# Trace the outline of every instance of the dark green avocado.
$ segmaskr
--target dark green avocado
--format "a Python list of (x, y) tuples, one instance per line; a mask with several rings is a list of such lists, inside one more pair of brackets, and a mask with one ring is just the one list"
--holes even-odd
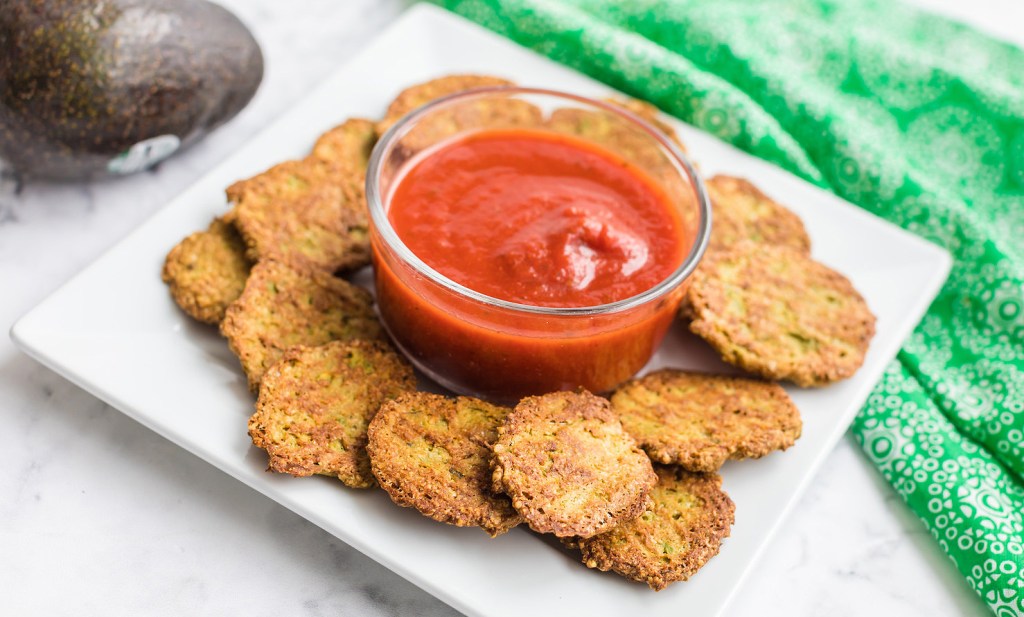
[(71, 180), (116, 176), (144, 169), (197, 140), (238, 113), (253, 97), (263, 77), (263, 59), (259, 46), (245, 26), (231, 12), (204, 0), (0, 0), (0, 159), (20, 177)]

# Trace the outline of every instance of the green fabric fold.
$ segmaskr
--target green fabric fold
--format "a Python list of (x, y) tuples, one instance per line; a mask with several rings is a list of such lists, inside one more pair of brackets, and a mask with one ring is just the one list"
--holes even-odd
[(768, 160), (948, 249), (955, 259), (950, 278), (851, 428), (868, 456), (924, 522), (977, 593), (999, 616), (1024, 615), (1024, 528), (1021, 517), (1024, 489), (1024, 52), (959, 24), (888, 0), (601, 0), (434, 0), (444, 6), (515, 41), (640, 98), (751, 153)]
[(932, 398), (906, 368), (894, 361), (889, 367), (851, 428), (858, 442), (886, 479), (920, 517), (932, 535), (974, 589), (998, 616), (1007, 617), (1021, 615), (1021, 578), (1022, 532), (1024, 528), (1024, 490), (1019, 481), (987, 451), (957, 429), (936, 406)]

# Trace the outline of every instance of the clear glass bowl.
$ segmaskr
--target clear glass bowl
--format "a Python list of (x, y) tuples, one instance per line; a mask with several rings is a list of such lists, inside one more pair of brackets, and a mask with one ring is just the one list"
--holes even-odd
[[(368, 167), (366, 192), (371, 218), (371, 237), (378, 308), (383, 322), (399, 349), (425, 374), (455, 392), (501, 402), (516, 401), (522, 396), (583, 387), (594, 392), (606, 392), (633, 375), (648, 362), (674, 319), (688, 279), (704, 253), (711, 226), (710, 206), (702, 181), (678, 146), (652, 125), (632, 113), (609, 103), (549, 90), (510, 87), (473, 90), (437, 100), (405, 116), (386, 133), (374, 149)], [(478, 130), (518, 128), (568, 134), (600, 145), (647, 172), (677, 209), (686, 230), (683, 240), (686, 257), (667, 279), (634, 296), (599, 306), (556, 308), (515, 303), (481, 294), (444, 276), (413, 254), (394, 230), (388, 218), (391, 197), (406, 171), (440, 144)]]

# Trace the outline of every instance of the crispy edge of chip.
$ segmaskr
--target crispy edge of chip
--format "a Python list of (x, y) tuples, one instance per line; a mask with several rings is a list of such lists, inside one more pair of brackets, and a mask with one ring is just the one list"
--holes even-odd
[[(335, 378), (344, 378), (347, 384), (357, 383), (364, 388), (357, 397), (341, 403), (356, 403), (358, 408), (347, 412), (359, 414), (355, 421), (368, 425), (383, 403), (403, 393), (415, 390), (416, 380), (412, 367), (384, 341), (354, 339), (346, 341), (334, 341), (317, 347), (301, 346), (291, 347), (265, 374), (261, 382), (256, 408), (248, 423), (248, 431), (254, 445), (268, 453), (268, 470), (298, 477), (321, 475), (335, 477), (351, 488), (367, 488), (375, 484), (366, 448), (367, 434), (366, 425), (356, 438), (339, 452), (330, 447), (330, 443), (316, 443), (332, 436), (328, 425), (339, 422), (330, 416), (330, 406), (323, 406), (326, 387), (321, 383), (325, 368), (331, 371), (331, 384)], [(282, 428), (282, 417), (293, 417), (295, 412), (306, 415), (313, 430), (307, 436), (313, 447), (302, 447), (282, 442), (273, 435), (276, 429), (291, 435), (292, 422)], [(350, 366), (335, 370), (331, 361), (340, 362), (350, 355), (358, 355), (373, 369), (369, 371)]]
[(412, 85), (401, 91), (389, 105), (384, 117), (376, 126), (378, 136), (382, 136), (385, 132), (401, 118), (410, 112), (432, 101), (445, 96), (478, 88), (516, 85), (512, 81), (499, 77), (480, 74), (455, 74), (440, 77)]
[[(521, 519), (506, 496), (492, 491), (489, 483), (491, 458), (490, 443), (497, 433), (497, 427), (509, 409), (470, 397), (451, 398), (426, 392), (417, 392), (404, 395), (384, 404), (370, 425), (368, 449), (372, 470), (380, 485), (398, 506), (414, 508), (428, 518), (451, 525), (480, 527), (492, 537), (505, 533), (520, 523)], [(491, 435), (481, 440), (479, 435), (444, 433), (451, 441), (440, 439), (425, 426), (411, 421), (408, 417), (411, 410), (416, 409), (439, 421), (451, 432), (459, 429), (453, 423), (465, 407), (485, 407), (490, 411), (501, 414), (490, 430)], [(439, 448), (450, 458), (446, 464), (455, 464), (447, 470), (457, 479), (451, 482), (436, 482), (437, 478), (422, 473), (416, 474), (411, 466), (398, 464), (414, 454), (415, 444), (407, 441), (410, 437), (423, 439), (431, 457)], [(472, 469), (456, 470), (458, 462), (470, 461), (473, 454), (481, 456), (483, 465)]]
[[(269, 259), (258, 262), (253, 268), (242, 295), (228, 307), (220, 328), (232, 352), (239, 358), (249, 383), (250, 390), (256, 393), (263, 373), (271, 366), (291, 347), (297, 344), (315, 346), (335, 340), (348, 340), (353, 338), (382, 339), (382, 328), (372, 307), (373, 299), (367, 291), (321, 270)], [(287, 344), (267, 339), (266, 324), (260, 324), (260, 317), (281, 306), (280, 300), (273, 301), (266, 296), (268, 287), (276, 294), (282, 278), (289, 278), (287, 294), (314, 291), (302, 302), (317, 314), (339, 308), (353, 311), (352, 319), (367, 322), (361, 327), (355, 326), (350, 334), (333, 338), (311, 335), (305, 340)], [(316, 324), (298, 323), (293, 326), (311, 331)], [(322, 314), (315, 322), (324, 319)], [(297, 302), (287, 303), (298, 306)]]
[[(729, 536), (735, 519), (735, 505), (721, 487), (721, 477), (717, 474), (697, 474), (677, 468), (657, 466), (659, 483), (652, 492), (653, 507), (636, 519), (626, 522), (606, 533), (587, 539), (572, 539), (566, 542), (569, 547), (579, 549), (583, 563), (588, 567), (604, 571), (613, 571), (633, 581), (647, 583), (655, 592), (666, 588), (670, 583), (689, 579), (720, 552), (723, 540)], [(686, 521), (691, 527), (677, 530), (678, 539), (689, 547), (689, 551), (666, 553), (653, 561), (650, 549), (645, 549), (634, 542), (615, 545), (616, 540), (629, 533), (651, 540), (650, 535), (655, 529), (654, 525), (659, 509), (663, 508), (670, 519), (683, 521), (683, 515), (667, 503), (666, 494), (670, 485), (685, 486), (688, 493), (702, 500), (700, 526), (693, 527), (693, 521)], [(667, 551), (665, 541), (661, 551)]]
[[(216, 325), (222, 321), (227, 308), (242, 292), (252, 264), (246, 255), (244, 242), (233, 224), (221, 217), (213, 220), (207, 230), (193, 233), (171, 249), (166, 257), (160, 277), (168, 286), (175, 303), (189, 316), (201, 322)], [(198, 266), (212, 275), (204, 278), (202, 285), (191, 275)]]
[[(810, 254), (811, 240), (799, 216), (764, 193), (750, 181), (743, 178), (719, 174), (705, 181), (714, 222), (706, 251), (696, 271), (708, 268), (713, 261), (733, 248), (749, 242), (753, 251), (759, 245), (771, 246), (782, 245)], [(767, 217), (758, 217), (752, 220), (744, 215), (750, 209), (745, 203), (746, 199), (758, 203), (770, 211)], [(685, 320), (693, 320), (694, 313), (687, 293), (680, 304), (679, 317)], [(723, 233), (738, 235), (739, 239), (726, 240), (722, 238)]]
[[(370, 256), (365, 198), (361, 186), (346, 179), (336, 182), (313, 186), (304, 194), (266, 203), (256, 203), (250, 199), (242, 199), (234, 208), (236, 224), (246, 243), (248, 257), (254, 261), (272, 259), (305, 265), (331, 272), (351, 271), (369, 264)], [(327, 240), (327, 245), (319, 244), (312, 255), (296, 247), (297, 242), (309, 240), (302, 230), (320, 229), (320, 237)]]
[[(247, 198), (252, 198), (276, 192), (293, 175), (308, 184), (310, 179), (322, 181), (322, 176), (328, 176), (332, 184), (347, 179), (338, 172), (362, 176), (365, 172), (371, 150), (376, 141), (375, 122), (362, 118), (351, 118), (320, 135), (307, 156), (278, 163), (248, 178), (234, 182), (225, 191), (228, 202), (236, 204)], [(349, 179), (361, 183), (360, 178)]]
[[(534, 531), (553, 534), (559, 537), (573, 536), (588, 537), (606, 531), (618, 523), (639, 516), (647, 506), (649, 493), (657, 479), (647, 455), (622, 428), (607, 399), (580, 390), (575, 392), (558, 392), (523, 398), (498, 429), (498, 438), (492, 449), (495, 455), (492, 480), (495, 490), (501, 490), (510, 496), (515, 508)], [(606, 482), (625, 481), (608, 488), (619, 489), (619, 503), (604, 502), (588, 503), (579, 521), (568, 520), (562, 513), (551, 512), (549, 503), (539, 504), (536, 495), (542, 487), (537, 477), (539, 470), (522, 465), (528, 458), (514, 442), (534, 428), (554, 422), (566, 427), (573, 422), (582, 422), (595, 421), (610, 428), (608, 439), (620, 440), (623, 451), (620, 457), (632, 457), (632, 461), (615, 461), (615, 476)], [(562, 465), (569, 461), (578, 462), (608, 454), (607, 442), (595, 451), (577, 452), (575, 456), (562, 459)], [(624, 462), (633, 464), (635, 475), (626, 478), (619, 473)], [(551, 434), (544, 446), (548, 452), (563, 439)], [(559, 401), (565, 403), (553, 409), (548, 404)], [(557, 484), (556, 478), (547, 478), (547, 484)]]
[(689, 153), (686, 147), (673, 127), (664, 121), (661, 110), (653, 104), (640, 99), (629, 97), (614, 96), (603, 99), (605, 102), (629, 111), (655, 127), (677, 146), (685, 154)]
[[(759, 458), (792, 446), (801, 435), (802, 425), (799, 411), (785, 391), (777, 383), (740, 376), (716, 375), (671, 369), (662, 369), (623, 384), (611, 396), (612, 409), (619, 415), (624, 427), (656, 463), (679, 465), (692, 472), (715, 472), (729, 459)], [(674, 424), (663, 419), (674, 414), (688, 417), (708, 432), (704, 440), (696, 438), (679, 439)], [(761, 398), (751, 417), (747, 415), (736, 395), (721, 392), (724, 387), (743, 393), (745, 398), (756, 397)], [(644, 422), (661, 427), (657, 434), (640, 429), (637, 425)], [(687, 397), (672, 396), (671, 388), (689, 386)], [(735, 425), (747, 421), (747, 431)], [(642, 399), (657, 399), (653, 406)], [(731, 407), (721, 406), (731, 402)]]
[(325, 161), (352, 165), (358, 171), (365, 173), (371, 152), (377, 140), (376, 125), (374, 121), (365, 118), (353, 117), (321, 134), (314, 144), (310, 156)]
[[(720, 174), (713, 177), (705, 183), (711, 203), (715, 225), (728, 225), (742, 237), (728, 244), (717, 239), (713, 228), (708, 250), (712, 254), (726, 250), (732, 245), (745, 241), (774, 245), (788, 246), (809, 254), (811, 249), (811, 240), (802, 221), (798, 215), (766, 194), (747, 179)], [(767, 216), (751, 217), (749, 202), (768, 210)]]
[[(365, 118), (351, 118), (322, 134), (307, 157), (277, 164), (254, 176), (234, 183), (226, 191), (228, 201), (236, 204), (232, 216), (247, 245), (247, 255), (253, 261), (270, 258), (309, 265), (334, 272), (355, 270), (369, 264), (369, 219), (363, 185), (370, 152), (376, 141), (375, 123)], [(283, 216), (294, 212), (292, 223), (300, 232), (304, 223), (298, 217), (303, 214), (307, 225), (317, 220), (316, 211), (325, 208), (337, 211), (335, 216), (326, 217), (327, 225), (320, 223), (316, 225), (325, 231), (324, 237), (347, 238), (339, 250), (329, 250), (321, 246), (312, 256), (295, 248), (294, 243), (302, 236), (295, 236), (283, 249), (280, 235), (286, 231), (296, 234), (296, 229), (289, 229), (281, 223), (288, 221)], [(301, 188), (298, 193), (292, 184), (299, 184)]]
[[(765, 378), (790, 381), (802, 387), (821, 386), (853, 375), (861, 366), (875, 331), (875, 318), (861, 295), (846, 277), (798, 250), (782, 246), (766, 246), (742, 243), (696, 271), (686, 294), (688, 310), (691, 315), (690, 330), (710, 344), (726, 362)], [(752, 317), (734, 316), (727, 309), (740, 303), (746, 311), (746, 302), (764, 300), (764, 288), (753, 292), (753, 286), (762, 286), (773, 280), (780, 283), (775, 289), (789, 297), (807, 291), (809, 277), (815, 277), (819, 283), (830, 288), (835, 294), (832, 299), (845, 300), (846, 312), (818, 321), (831, 330), (846, 329), (849, 340), (843, 341), (853, 353), (842, 354), (837, 350), (823, 355), (809, 352), (798, 356), (768, 353), (755, 341), (744, 340), (744, 330), (755, 331), (759, 324), (772, 324), (772, 318), (760, 311)], [(805, 337), (812, 309), (802, 300), (803, 305), (791, 310), (790, 323), (777, 324), (782, 329), (792, 326), (786, 334), (798, 341), (811, 340)], [(726, 269), (740, 273), (741, 281), (722, 281)], [(770, 272), (768, 264), (784, 266), (786, 277)], [(830, 333), (830, 347), (840, 337)]]

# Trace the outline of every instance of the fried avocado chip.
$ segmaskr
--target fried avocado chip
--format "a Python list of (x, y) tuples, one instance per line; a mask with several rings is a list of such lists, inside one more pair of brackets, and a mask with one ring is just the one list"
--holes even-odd
[(363, 188), (360, 184), (343, 182), (312, 187), (302, 195), (286, 200), (262, 203), (255, 200), (242, 200), (235, 207), (236, 224), (246, 240), (249, 256), (255, 260), (274, 259), (310, 265), (330, 273), (357, 269), (369, 263), (368, 225)]
[(707, 181), (706, 185), (711, 203), (714, 223), (708, 246), (708, 256), (713, 256), (746, 241), (762, 244), (787, 246), (805, 253), (810, 253), (811, 242), (800, 218), (788, 209), (774, 201), (747, 180), (730, 176), (718, 175)]
[(588, 537), (607, 531), (619, 523), (638, 516), (647, 506), (648, 495), (656, 480), (649, 458), (623, 429), (607, 400), (584, 391), (576, 392), (560, 392), (524, 398), (507, 417), (498, 431), (498, 439), (494, 446), (494, 486), (509, 495), (515, 508), (535, 531), (563, 537), (573, 536)]
[(298, 346), (292, 348), (263, 375), (255, 411), (248, 423), (249, 434), (256, 446), (268, 452), (270, 470), (299, 477), (321, 475), (336, 477), (352, 488), (367, 488), (375, 483), (366, 449), (368, 424), (383, 403), (415, 388), (416, 382), (411, 366), (381, 341), (336, 341), (317, 347)]
[(734, 504), (721, 488), (721, 477), (716, 474), (697, 474), (673, 467), (657, 466), (658, 483), (651, 493), (653, 505), (637, 518), (622, 523), (610, 531), (587, 539), (576, 539), (566, 543), (581, 550), (583, 563), (588, 567), (606, 571), (611, 570), (631, 580), (646, 583), (657, 592), (673, 582), (688, 579), (717, 554), (734, 521)]
[(507, 532), (521, 520), (506, 496), (492, 492), (490, 484), (492, 454), (490, 447), (497, 435), (497, 428), (510, 410), (474, 398), (460, 397), (456, 399), (423, 392), (404, 395), (385, 404), (370, 424), (368, 449), (373, 472), (381, 486), (399, 506), (414, 508), (431, 519), (458, 526), (480, 526), (492, 537)]
[(379, 137), (401, 118), (410, 112), (434, 100), (456, 93), (479, 88), (515, 85), (514, 82), (494, 76), (469, 74), (457, 74), (445, 76), (414, 85), (400, 92), (390, 104), (384, 117), (377, 125), (377, 133)]
[[(465, 131), (483, 127), (490, 129), (540, 126), (543, 121), (541, 109), (526, 101), (512, 97), (503, 98), (491, 97), (483, 100), (463, 101), (455, 105), (435, 111), (424, 117), (407, 133), (402, 137), (397, 147), (409, 156)], [(403, 116), (421, 106), (441, 97), (477, 88), (515, 85), (511, 82), (497, 77), (477, 75), (454, 75), (433, 80), (411, 87), (401, 93), (391, 104), (384, 119), (377, 124), (378, 135), (382, 135)]]
[(851, 376), (861, 365), (875, 330), (875, 319), (864, 300), (847, 278), (809, 257), (804, 251), (786, 247), (744, 243), (705, 264), (694, 273), (686, 298), (693, 319), (689, 328), (717, 350), (725, 361), (764, 378), (791, 381), (801, 386), (818, 386)]
[(632, 98), (607, 98), (603, 101), (622, 108), (638, 116), (658, 129), (667, 137), (676, 144), (683, 153), (687, 153), (687, 149), (678, 136), (674, 128), (665, 122), (662, 118), (660, 110), (653, 105), (643, 100)]
[(352, 119), (326, 133), (315, 145), (313, 154), (304, 159), (279, 164), (249, 179), (236, 183), (227, 189), (228, 199), (236, 205), (233, 211), (234, 221), (246, 242), (249, 257), (255, 261), (270, 258), (309, 265), (332, 272), (357, 269), (369, 263), (368, 218), (364, 185), (367, 157), (376, 139), (368, 120)]
[[(584, 109), (567, 107), (554, 110), (544, 126), (557, 133), (572, 135), (603, 147), (619, 156), (627, 162), (651, 175), (653, 179), (663, 184), (670, 182), (676, 172), (672, 162), (652, 139), (649, 134), (633, 124), (607, 111), (595, 109)], [(618, 106), (627, 108), (628, 103), (618, 100), (607, 101)]]
[(801, 433), (802, 425), (799, 412), (786, 393), (778, 384), (748, 378), (712, 375), (665, 369), (625, 383), (611, 396), (611, 403), (623, 426), (655, 462), (679, 465), (690, 471), (707, 472), (718, 470), (727, 459), (758, 458), (793, 445)]
[(368, 292), (343, 280), (316, 269), (289, 265), (276, 260), (264, 260), (254, 266), (242, 294), (228, 309), (220, 327), (231, 349), (239, 358), (253, 392), (257, 392), (262, 377), (267, 369), (281, 359), (286, 350), (298, 345), (317, 346), (336, 340), (379, 339), (383, 333), (372, 306), (372, 298)]
[(353, 166), (356, 171), (365, 174), (371, 152), (377, 140), (375, 123), (369, 120), (360, 118), (352, 118), (328, 131), (319, 137), (313, 147), (311, 156), (322, 161), (339, 162)]
[(245, 252), (245, 246), (234, 225), (219, 217), (213, 221), (207, 230), (195, 233), (186, 238), (168, 253), (162, 271), (162, 279), (169, 287), (172, 297), (179, 307), (196, 320), (211, 324), (220, 323), (228, 306), (242, 293), (252, 265)]
[[(787, 246), (806, 254), (810, 253), (811, 242), (801, 220), (797, 215), (767, 196), (747, 180), (730, 176), (718, 175), (705, 182), (712, 210), (713, 224), (706, 253), (699, 268), (705, 268), (712, 261), (722, 254), (741, 244), (748, 243), (749, 250), (757, 250), (758, 245), (774, 245)], [(680, 305), (680, 315), (685, 319), (691, 319), (694, 314), (687, 297)]]
[(277, 203), (289, 203), (309, 194), (311, 190), (323, 185), (339, 185), (351, 181), (352, 168), (344, 164), (340, 165), (312, 157), (286, 161), (275, 165), (264, 171), (247, 179), (237, 181), (225, 190), (228, 201), (236, 205), (248, 201), (253, 205), (265, 208), (270, 207)]

